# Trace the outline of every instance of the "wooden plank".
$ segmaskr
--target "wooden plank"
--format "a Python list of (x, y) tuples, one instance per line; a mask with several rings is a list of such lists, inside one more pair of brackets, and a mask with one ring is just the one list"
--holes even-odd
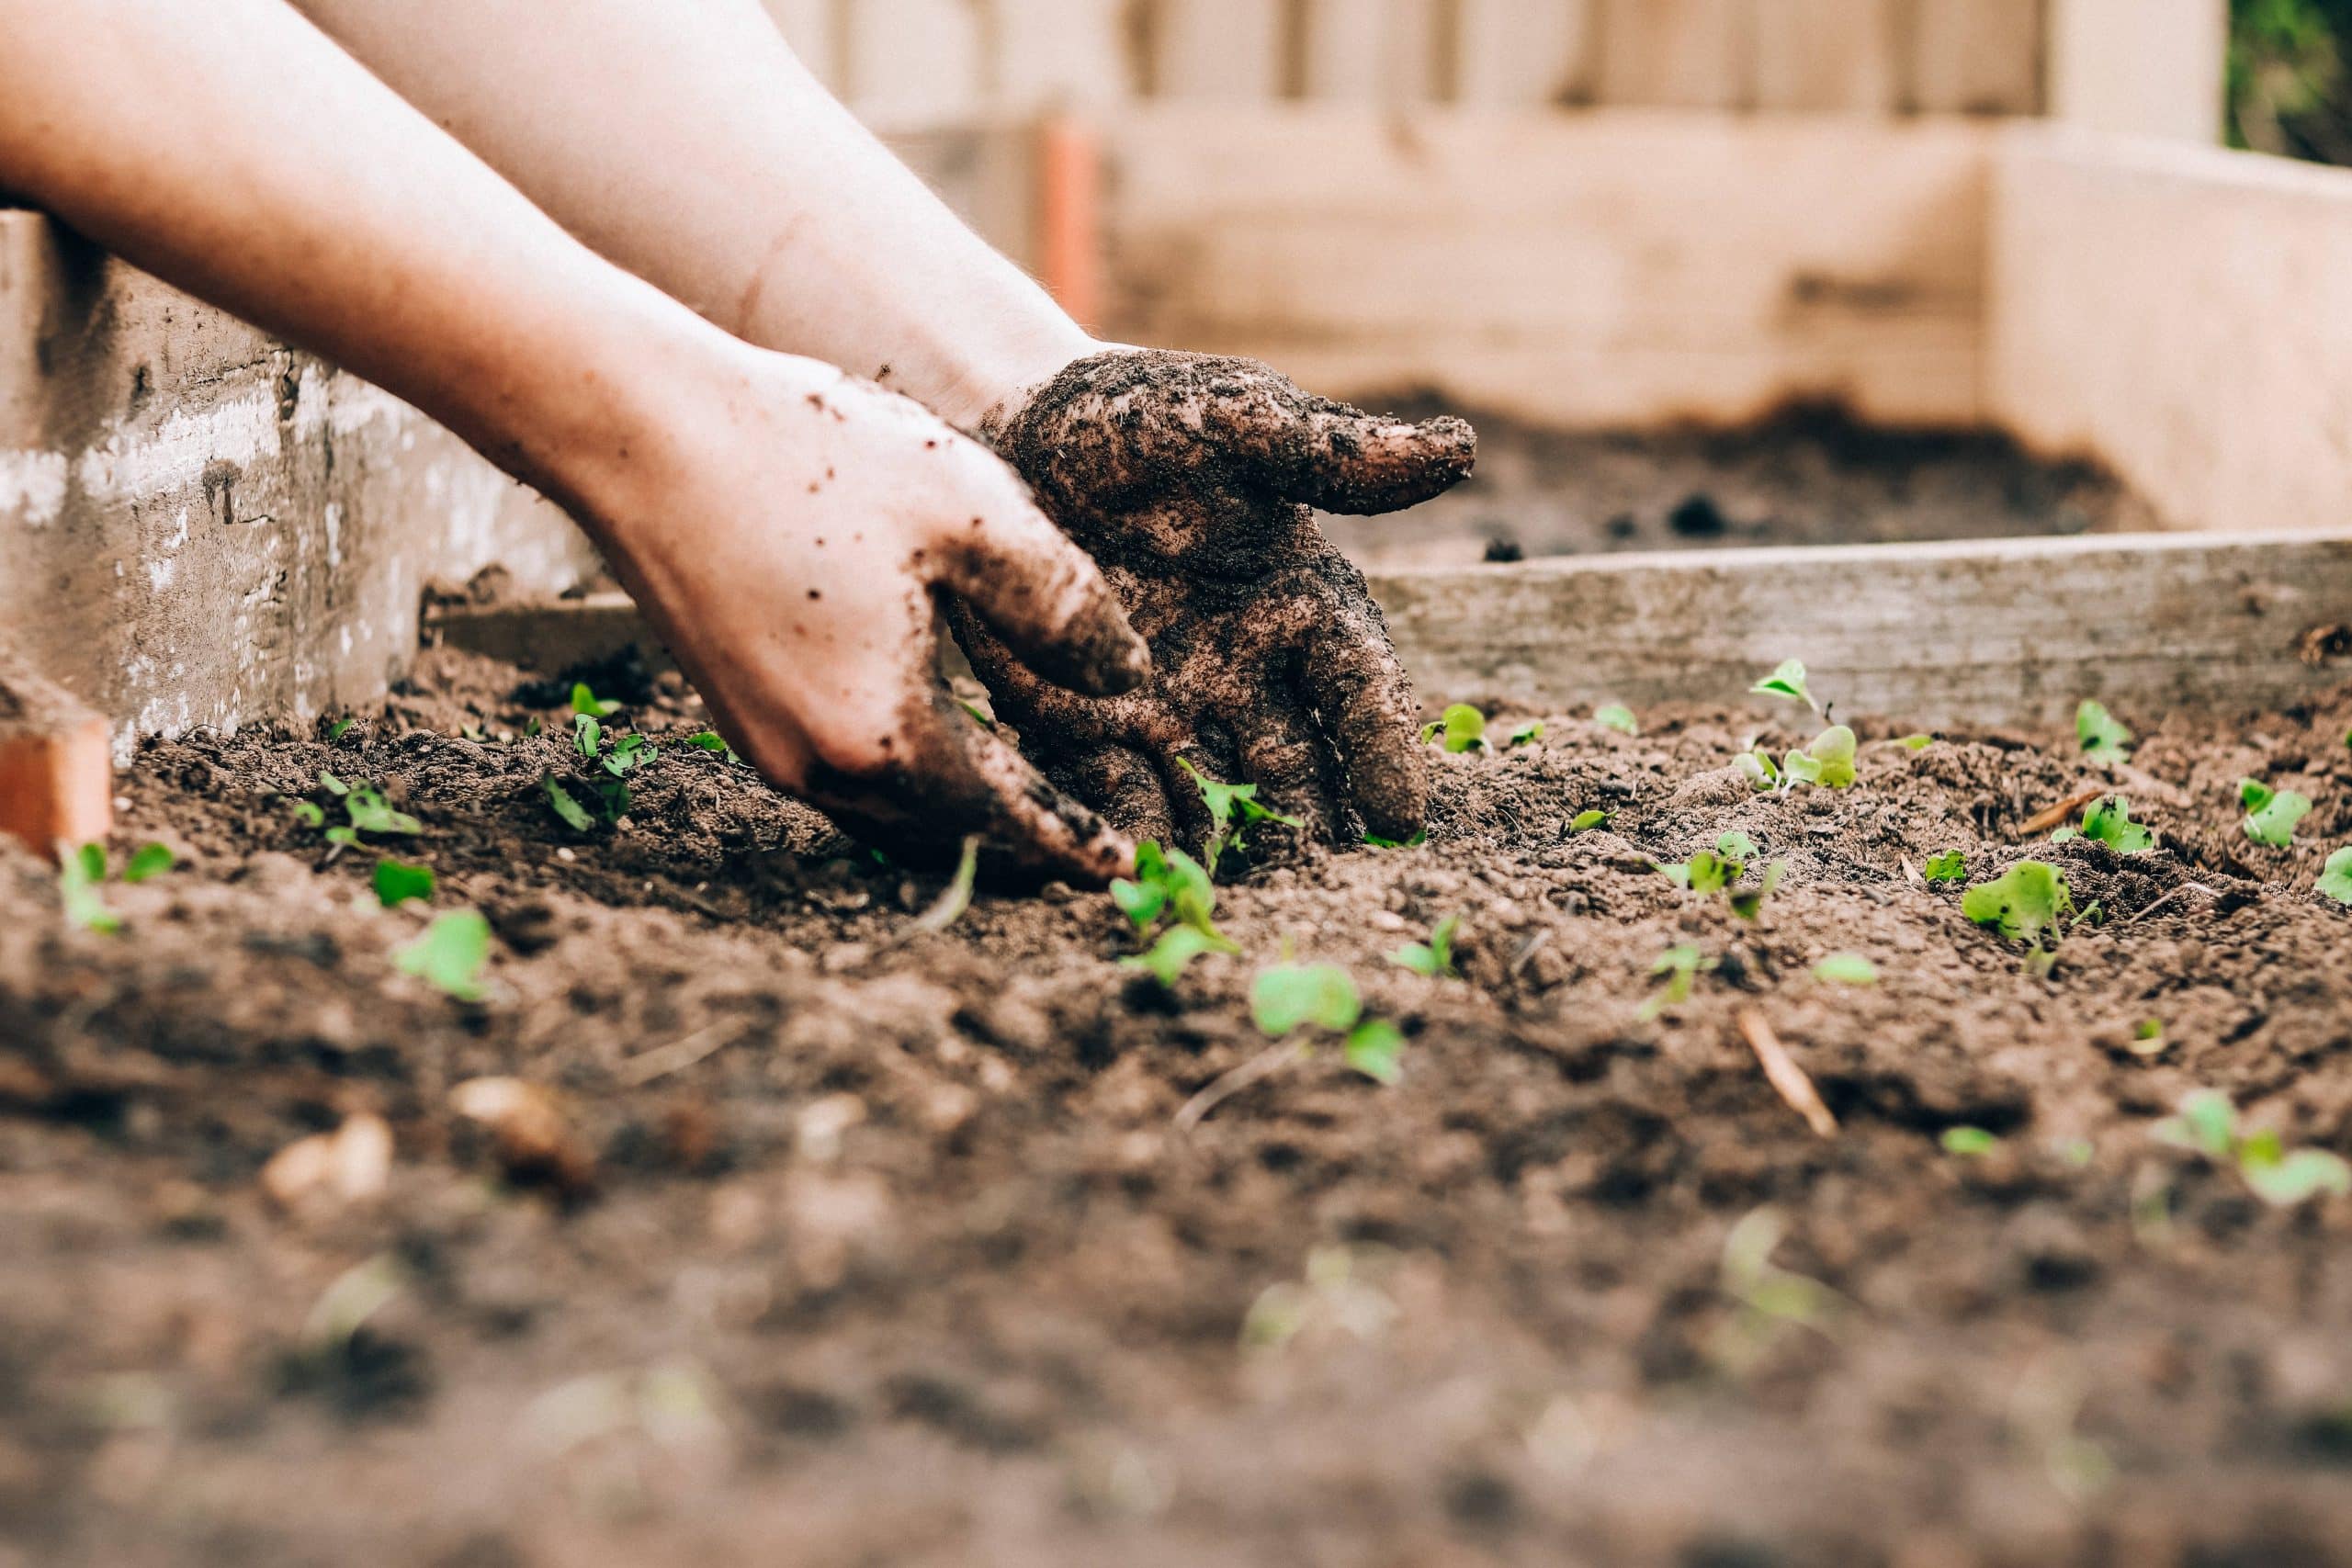
[(1143, 0), (1149, 47), (1149, 88), (1156, 97), (1229, 103), (1265, 102), (1280, 96), (1285, 77), (1283, 7), (1267, 0)]
[(2050, 0), (2050, 107), (2052, 117), (2090, 129), (2170, 138), (2210, 145), (2221, 141), (2230, 0)]
[(1905, 423), (1970, 423), (1979, 414), (1987, 130), (1961, 122), (1883, 123), (1622, 111), (1543, 118), (1426, 110), (1400, 132), (1375, 113), (1303, 105), (1242, 119), (1170, 106), (1106, 124), (1106, 227), (1113, 293), (1104, 329), (1126, 340), (1267, 357), (1334, 395), (1367, 395), (1420, 387), (1532, 420), (1577, 425), (1747, 420), (1792, 397), (1843, 398), (1867, 415)]
[(2352, 508), (2352, 171), (2160, 141), (2019, 125), (2005, 133), (1997, 162), (1987, 388), (1994, 413), (2035, 446), (2098, 456), (2149, 500), (2170, 525), (2232, 531), (2342, 529)]
[(1438, 96), (1440, 72), (1449, 45), (1441, 37), (1442, 16), (1438, 0), (1301, 0), (1301, 65), (1303, 96), (1317, 101), (1381, 105), (1423, 102)]
[(1030, 114), (1099, 108), (1125, 102), (1136, 93), (1135, 62), (1125, 27), (1125, 0), (991, 0), (985, 14), (990, 107), (1000, 114)]
[(1596, 0), (1457, 0), (1453, 99), (1466, 106), (1503, 108), (1589, 102), (1593, 91)]
[(1885, 114), (1894, 107), (1897, 95), (1896, 0), (1756, 0), (1755, 102), (1762, 109)]
[(1601, 0), (1599, 101), (1609, 105), (1704, 108), (1737, 107), (1751, 101), (1753, 88), (1754, 0)]
[(1913, 0), (1909, 97), (1913, 106), (1923, 112), (1986, 115), (2030, 115), (2040, 112), (2042, 102), (2044, 0)]
[[(2311, 630), (2352, 618), (2352, 536), (2217, 541), (2177, 534), (1627, 555), (1372, 575), (1372, 587), (1426, 704), (1465, 701), (1545, 714), (1600, 702), (1739, 704), (1757, 677), (1792, 655), (1805, 660), (1812, 687), (1844, 716), (1881, 715), (1926, 725), (2064, 724), (2086, 696), (2144, 723), (2179, 707), (2248, 712), (2310, 700), (2352, 677), (2352, 659), (2309, 663), (2300, 655)], [(433, 634), (460, 647), (553, 670), (613, 653), (645, 636), (625, 596), (605, 595), (562, 604), (442, 611)]]
[(982, 24), (976, 0), (857, 0), (844, 11), (842, 96), (868, 124), (897, 130), (952, 124), (973, 118), (983, 107), (986, 71)]

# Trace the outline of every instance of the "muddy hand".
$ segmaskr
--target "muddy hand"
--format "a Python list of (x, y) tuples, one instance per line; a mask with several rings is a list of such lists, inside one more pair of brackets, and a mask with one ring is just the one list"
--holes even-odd
[(1408, 424), (1315, 398), (1257, 362), (1154, 351), (1114, 351), (1077, 361), (1016, 409), (992, 417), (982, 432), (1029, 481), (1048, 513), (1095, 558), (1151, 649), (1155, 676), (1147, 688), (1111, 698), (1082, 696), (1042, 682), (975, 616), (959, 615), (956, 631), (999, 709), (1054, 780), (1131, 833), (1197, 843), (1209, 830), (1204, 807), (1181, 761), (1225, 781), (1257, 783), (1263, 802), (1302, 818), (1317, 838), (1409, 837), (1422, 827), (1429, 787), (1413, 692), (1361, 573), (1337, 552), (1314, 521), (1313, 509), (1363, 515), (1399, 510), (1431, 498), (1470, 474), (1476, 434), (1459, 419)]
[(951, 699), (935, 674), (941, 602), (953, 597), (1043, 689), (1109, 695), (1134, 689), (1148, 674), (1148, 654), (1094, 564), (1041, 513), (1018, 479), (998, 457), (910, 400), (815, 363), (746, 349), (728, 374), (692, 385), (664, 442), (630, 461), (626, 483), (582, 499), (594, 534), (739, 751), (773, 781), (807, 797), (853, 831), (896, 854), (946, 855), (971, 833), (1035, 873), (1099, 882), (1129, 867), (1133, 846), (1092, 812), (1062, 795)]

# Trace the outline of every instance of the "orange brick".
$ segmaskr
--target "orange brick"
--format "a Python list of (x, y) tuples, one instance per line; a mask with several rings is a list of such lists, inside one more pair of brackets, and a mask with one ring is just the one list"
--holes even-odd
[(0, 829), (39, 852), (53, 856), (60, 843), (77, 844), (103, 839), (111, 828), (111, 780), (109, 734), (106, 722), (50, 682), (14, 669), (0, 669)]

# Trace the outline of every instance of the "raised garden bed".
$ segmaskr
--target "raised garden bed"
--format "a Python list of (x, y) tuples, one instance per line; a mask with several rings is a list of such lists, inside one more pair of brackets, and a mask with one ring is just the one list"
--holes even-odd
[[(1757, 794), (1730, 762), (1755, 738), (1794, 746), (1816, 728), (1789, 705), (1645, 707), (1638, 736), (1554, 713), (1535, 744), (1448, 757), (1426, 846), (1228, 870), (1217, 919), (1245, 955), (1200, 959), (1170, 992), (1118, 961), (1141, 944), (1102, 894), (979, 899), (942, 934), (914, 929), (940, 884), (875, 863), (689, 737), (700, 718), (662, 676), (610, 719), (662, 743), (618, 829), (574, 832), (549, 809), (542, 778), (582, 776), (562, 683), (444, 651), (390, 706), (342, 728), (152, 745), (127, 775), (122, 843), (167, 842), (179, 869), (104, 892), (119, 933), (67, 930), (46, 867), (7, 852), (18, 919), (0, 937), (0, 1533), (36, 1561), (681, 1562), (963, 1562), (1408, 1561), (1896, 1562), (1942, 1540), (1959, 1562), (2327, 1560), (2352, 1530), (2351, 1201), (2273, 1206), (2239, 1168), (2156, 1135), (2187, 1094), (2216, 1089), (2288, 1147), (2352, 1148), (2352, 1103), (2328, 1066), (2352, 1045), (2351, 913), (2313, 890), (2326, 852), (2352, 840), (2352, 689), (2250, 718), (2120, 711), (2142, 732), (2128, 765), (2086, 761), (2074, 734), (1956, 728), (1919, 751), (1866, 723), (1855, 787)], [(378, 907), (368, 851), (334, 856), (288, 799), (340, 810), (319, 773), (378, 784), (423, 829), (384, 840), (438, 871), (437, 907), (483, 909), (494, 934), (478, 1002), (456, 1001), (398, 966), (427, 915)], [(1322, 1049), (1176, 1127), (1194, 1094), (1266, 1051), (1246, 998), (1283, 946), (1348, 970), (1371, 1012), (1403, 1027), (1402, 1082), (1382, 1089)], [(2103, 915), (2068, 934), (2046, 976), (1919, 871), (1954, 851), (1976, 883), (2030, 852)], [(1753, 923), (1658, 874), (1736, 830), (1790, 871)], [(2160, 837), (2151, 853), (2019, 841), (2028, 819), (2089, 785), (2119, 788)], [(2248, 840), (2237, 788), (2251, 774), (2317, 802), (2286, 850)], [(1835, 1119), (1821, 1136), (1768, 1077), (1751, 1042), (1760, 1021)], [(1459, 979), (1422, 978), (1384, 956), (1457, 915)], [(560, 1120), (484, 1122), (509, 1076), (554, 1096)], [(1653, 1020), (1659, 955), (1683, 945), (1713, 966)], [(266, 1164), (297, 1140), (346, 1126), (336, 1157)], [(1869, 960), (1873, 987), (1819, 978), (1834, 953)], [(390, 1131), (389, 1179), (374, 1185), (373, 1115)]]

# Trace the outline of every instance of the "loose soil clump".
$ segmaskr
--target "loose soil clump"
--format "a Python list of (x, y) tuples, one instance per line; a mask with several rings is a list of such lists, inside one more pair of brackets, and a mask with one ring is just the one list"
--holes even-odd
[[(943, 934), (913, 929), (941, 886), (876, 861), (718, 754), (680, 744), (702, 721), (669, 676), (610, 720), (660, 743), (617, 828), (575, 832), (550, 811), (541, 780), (579, 768), (560, 697), (503, 666), (438, 653), (389, 709), (349, 725), (150, 745), (125, 779), (122, 840), (172, 845), (177, 871), (105, 892), (119, 934), (70, 930), (46, 866), (0, 853), (0, 1540), (28, 1562), (536, 1563), (2195, 1563), (2352, 1561), (2352, 1199), (2270, 1207), (2237, 1171), (2152, 1135), (2192, 1089), (2219, 1089), (2287, 1145), (2352, 1152), (2352, 913), (2312, 890), (2326, 851), (2352, 840), (2352, 697), (2243, 722), (2136, 714), (2137, 755), (2110, 776), (2064, 737), (1959, 731), (1917, 752), (1864, 723), (1857, 787), (1758, 795), (1731, 765), (1751, 739), (1808, 740), (1781, 713), (1648, 712), (1637, 737), (1557, 715), (1532, 746), (1432, 759), (1428, 843), (1228, 870), (1218, 919), (1248, 956), (1200, 959), (1171, 992), (1117, 961), (1138, 943), (1102, 893), (980, 897)], [(2028, 852), (2010, 836), (2033, 812), (2088, 784), (2113, 783), (2161, 843), (2129, 859), (2090, 841), (2035, 847), (2105, 919), (2073, 931), (2048, 977), (1913, 872), (1954, 849), (1980, 882)], [(1402, 1084), (1384, 1089), (1324, 1053), (1264, 1077), (1182, 1134), (1170, 1122), (1196, 1091), (1262, 1054), (1247, 993), (1281, 949), (1340, 964), (1408, 1039)], [(330, 853), (287, 802), (317, 795), (319, 773), (376, 783), (424, 831), (384, 841), (439, 874), (433, 910), (480, 908), (494, 933), (481, 1001), (455, 1001), (394, 964), (433, 911), (378, 905), (368, 852)], [(1736, 830), (1790, 874), (1753, 923), (1657, 873)], [(2292, 849), (2255, 845), (2236, 827), (2246, 774), (2314, 800)], [(1838, 1122), (1819, 1137), (1766, 1078), (1741, 1020), (1762, 1019)], [(1457, 914), (1459, 980), (1410, 975), (1384, 956)], [(1658, 955), (1685, 943), (1705, 955), (1689, 1000), (1645, 1020)], [(1816, 978), (1833, 952), (1869, 958), (1875, 987)], [(1989, 1153), (1947, 1153), (1954, 1128), (1991, 1134)]]

